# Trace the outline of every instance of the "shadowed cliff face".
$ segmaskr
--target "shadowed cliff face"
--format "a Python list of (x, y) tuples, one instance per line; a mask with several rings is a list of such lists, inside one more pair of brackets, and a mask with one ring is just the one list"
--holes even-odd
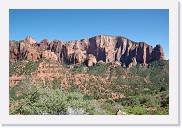
[(161, 45), (157, 45), (154, 48), (144, 42), (141, 42), (137, 43), (130, 40), (126, 38), (119, 36), (114, 36), (100, 35), (93, 37), (89, 38), (80, 40), (66, 42), (62, 42), (58, 40), (51, 42), (45, 39), (38, 43), (32, 38), (28, 36), (25, 40), (19, 41), (10, 41), (10, 45), (9, 43), (10, 49), (10, 61), (17, 61), (24, 58), (24, 59), (31, 60), (36, 60), (42, 58), (50, 59), (55, 61), (59, 61), (61, 63), (74, 64), (78, 64), (85, 63), (89, 65), (87, 66), (91, 66), (95, 64), (99, 61), (102, 61), (107, 63), (111, 63), (117, 61), (121, 62), (122, 65), (129, 66), (134, 66), (138, 63), (146, 64), (155, 60), (164, 60), (165, 56)]

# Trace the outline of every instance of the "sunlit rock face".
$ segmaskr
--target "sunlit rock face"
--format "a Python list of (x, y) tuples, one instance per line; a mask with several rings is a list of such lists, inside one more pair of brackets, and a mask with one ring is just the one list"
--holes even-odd
[(55, 40), (52, 42), (46, 39), (44, 39), (38, 44), (32, 37), (28, 36), (25, 40), (19, 41), (10, 41), (9, 45), (10, 49), (10, 61), (17, 61), (23, 58), (29, 60), (37, 60), (41, 58), (44, 58), (60, 62), (61, 63), (74, 64), (78, 64), (87, 63), (88, 66), (92, 66), (98, 62), (111, 63), (115, 62), (119, 63), (128, 67), (134, 66), (137, 64), (146, 64), (155, 60), (164, 60), (165, 58), (163, 49), (161, 45), (157, 45), (153, 47), (144, 42), (135, 42), (128, 39), (124, 37), (118, 36), (99, 35), (97, 36), (73, 41), (63, 42), (59, 40)]

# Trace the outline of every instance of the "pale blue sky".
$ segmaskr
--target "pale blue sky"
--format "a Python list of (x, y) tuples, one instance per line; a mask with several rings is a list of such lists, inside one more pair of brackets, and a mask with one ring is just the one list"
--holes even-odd
[(65, 41), (81, 39), (91, 37), (102, 34), (117, 36), (119, 35), (130, 39), (134, 41), (139, 42), (143, 41), (153, 46), (157, 44), (161, 44), (163, 46), (166, 57), (168, 60), (169, 52), (169, 11), (166, 9), (161, 9), (157, 10), (151, 9), (138, 9), (136, 10), (132, 9), (124, 10), (126, 9), (112, 10), (108, 10), (110, 9), (104, 10), (73, 10), (65, 10), (61, 9), (57, 10), (40, 10), (32, 9), (34, 10), (25, 9), (27, 10), (17, 9), (11, 9), (10, 12), (10, 40), (21, 40), (26, 38), (26, 36), (31, 36), (38, 42), (45, 38), (51, 41), (58, 39), (62, 41)]

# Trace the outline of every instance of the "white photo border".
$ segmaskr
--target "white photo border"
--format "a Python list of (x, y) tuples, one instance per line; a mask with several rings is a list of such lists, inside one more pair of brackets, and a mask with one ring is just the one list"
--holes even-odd
[[(0, 91), (0, 108), (1, 122), (4, 124), (30, 124), (69, 125), (179, 125), (179, 61), (178, 46), (179, 48), (178, 39), (178, 0), (43, 0), (0, 0), (0, 37), (1, 41), (0, 52), (1, 50), (0, 59), (0, 76), (1, 80)], [(111, 115), (83, 115), (46, 115), (9, 115), (9, 9), (169, 9), (169, 91), (169, 115), (125, 115), (121, 116)]]

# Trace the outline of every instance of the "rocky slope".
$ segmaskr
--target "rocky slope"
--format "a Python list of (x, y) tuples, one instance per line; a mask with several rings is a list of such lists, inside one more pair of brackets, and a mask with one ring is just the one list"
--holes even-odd
[[(169, 62), (168, 60), (152, 62), (144, 66), (137, 65), (130, 68), (124, 68), (116, 63), (107, 63), (101, 62), (94, 65), (95, 66), (88, 67), (84, 64), (66, 65), (58, 62), (45, 59), (40, 59), (36, 61), (19, 60), (18, 62), (10, 63), (9, 67), (10, 99), (10, 114), (34, 115), (47, 114), (53, 115), (64, 114), (63, 111), (70, 107), (69, 106), (82, 108), (89, 114), (96, 114), (101, 115), (105, 114), (110, 115), (116, 114), (120, 109), (127, 114), (142, 115), (165, 115), (169, 114)], [(84, 97), (75, 97), (75, 94), (80, 94)], [(91, 110), (86, 109), (88, 105)], [(63, 97), (69, 93), (68, 97)], [(89, 106), (87, 101), (91, 102)], [(94, 107), (95, 112), (92, 111)], [(94, 56), (90, 56), (91, 59)]]
[(60, 62), (60, 63), (75, 64), (80, 64), (85, 63), (89, 66), (92, 66), (98, 62), (112, 63), (116, 63), (129, 67), (134, 66), (138, 63), (144, 65), (155, 60), (164, 60), (165, 58), (163, 49), (161, 45), (157, 45), (153, 47), (149, 45), (144, 42), (135, 42), (123, 37), (119, 36), (100, 35), (93, 37), (74, 41), (62, 42), (58, 40), (51, 42), (49, 40), (45, 39), (38, 43), (31, 37), (29, 35), (25, 40), (19, 41), (10, 41), (9, 45), (10, 47), (10, 54), (9, 52), (10, 61), (17, 61), (22, 59), (31, 60), (37, 60), (41, 58), (44, 58)]

